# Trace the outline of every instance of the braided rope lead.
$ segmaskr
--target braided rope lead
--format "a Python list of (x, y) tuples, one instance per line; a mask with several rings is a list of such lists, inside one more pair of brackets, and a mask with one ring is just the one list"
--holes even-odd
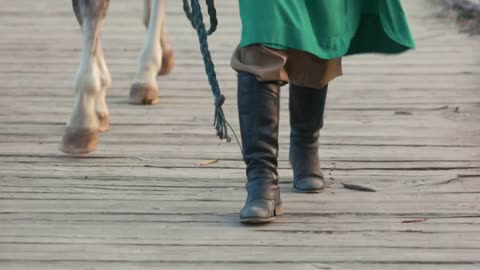
[(226, 120), (222, 107), (225, 101), (225, 96), (221, 93), (216, 74), (215, 69), (208, 46), (208, 35), (212, 34), (216, 30), (218, 22), (216, 18), (216, 12), (214, 4), (214, 0), (206, 0), (210, 17), (211, 27), (207, 33), (205, 24), (204, 24), (202, 12), (199, 0), (191, 0), (190, 2), (191, 6), (189, 6), (188, 0), (184, 0), (184, 10), (187, 17), (191, 22), (196, 31), (199, 39), (201, 52), (204, 60), (205, 69), (212, 92), (215, 98), (215, 106), (214, 125), (217, 131), (217, 135), (220, 139), (224, 139), (230, 142), (231, 138), (228, 134), (228, 128), (232, 129)]

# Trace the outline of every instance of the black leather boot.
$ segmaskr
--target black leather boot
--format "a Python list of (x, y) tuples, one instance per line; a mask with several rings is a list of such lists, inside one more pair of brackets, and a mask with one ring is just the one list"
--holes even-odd
[(321, 89), (317, 89), (302, 87), (290, 83), (290, 94), (289, 101), (291, 133), (290, 136), (291, 143), (289, 157), (293, 169), (294, 179), (294, 185), (293, 186), (296, 191), (307, 193), (317, 193), (322, 191), (325, 187), (325, 180), (320, 168), (320, 162), (318, 154), (320, 129), (323, 125), (324, 114), (328, 85)]
[(276, 216), (282, 214), (282, 206), (278, 184), (277, 162), (278, 152), (279, 105), (279, 83), (260, 83), (253, 74), (245, 73), (239, 73), (238, 78), (238, 104), (239, 118), (243, 150), (243, 158), (246, 165), (246, 172), (248, 181), (246, 188), (248, 195), (244, 206), (240, 213), (240, 218), (242, 223), (260, 224), (270, 222), (274, 220)]

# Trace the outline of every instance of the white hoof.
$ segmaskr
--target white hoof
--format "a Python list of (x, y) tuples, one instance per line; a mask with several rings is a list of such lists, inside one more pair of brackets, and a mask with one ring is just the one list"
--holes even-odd
[(95, 151), (98, 141), (98, 130), (82, 129), (73, 129), (67, 127), (64, 134), (62, 144), (60, 150), (68, 154), (86, 154)]
[(157, 88), (147, 84), (143, 83), (134, 83), (131, 87), (129, 99), (129, 103), (135, 105), (152, 105), (157, 104), (159, 103), (158, 92)]

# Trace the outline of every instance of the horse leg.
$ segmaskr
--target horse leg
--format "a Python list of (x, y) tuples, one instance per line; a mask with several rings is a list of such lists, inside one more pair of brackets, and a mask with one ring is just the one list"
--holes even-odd
[[(165, 21), (161, 30), (160, 44), (163, 51), (162, 56), (162, 66), (158, 73), (158, 76), (165, 75), (169, 74), (172, 70), (174, 65), (174, 58), (173, 49), (170, 42), (169, 42)], [(148, 30), (149, 25), (151, 9), (151, 0), (144, 0), (144, 6), (143, 23)]]
[(110, 87), (112, 82), (111, 75), (106, 64), (105, 60), (102, 46), (99, 40), (97, 48), (97, 62), (101, 83), (101, 90), (100, 95), (96, 95), (95, 107), (95, 111), (97, 116), (99, 120), (99, 132), (106, 132), (109, 128), (109, 111), (106, 102), (106, 96)]
[[(99, 126), (100, 124), (99, 132), (106, 132), (109, 128), (109, 113), (108, 108), (106, 102), (106, 97), (108, 90), (111, 86), (111, 75), (106, 64), (103, 49), (100, 38), (97, 43), (96, 50), (96, 59), (99, 71), (101, 82), (101, 94), (96, 96), (95, 107), (96, 114), (99, 119)], [(80, 25), (84, 24), (82, 16), (80, 9), (80, 4), (78, 0), (73, 0), (74, 13)]]
[(80, 64), (75, 77), (75, 98), (73, 111), (67, 123), (62, 145), (61, 150), (67, 153), (74, 154), (80, 154), (92, 152), (96, 149), (100, 127), (100, 122), (96, 111), (97, 105), (97, 100), (101, 100), (102, 90), (102, 74), (98, 59), (100, 33), (108, 8), (109, 0), (73, 0), (74, 9), (77, 17), (82, 26), (83, 40), (83, 44)]
[[(148, 21), (148, 26), (147, 37), (139, 58), (139, 67), (134, 82), (131, 87), (130, 94), (129, 103), (147, 105), (155, 104), (159, 102), (158, 95), (158, 88), (156, 80), (156, 77), (162, 67), (163, 57), (163, 51), (160, 40), (165, 18), (165, 0), (145, 0), (145, 14), (149, 12)], [(144, 15), (144, 21), (146, 17), (148, 17)]]
[(170, 42), (169, 41), (166, 29), (166, 28), (165, 24), (162, 28), (161, 37), (161, 41), (160, 39), (162, 50), (163, 50), (162, 61), (162, 66), (158, 74), (159, 76), (162, 75), (168, 75), (172, 70), (174, 66), (174, 56), (173, 49)]

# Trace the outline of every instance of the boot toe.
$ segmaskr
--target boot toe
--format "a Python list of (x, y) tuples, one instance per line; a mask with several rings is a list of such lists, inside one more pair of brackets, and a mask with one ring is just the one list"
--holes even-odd
[(308, 193), (318, 193), (325, 189), (326, 184), (325, 183), (323, 179), (318, 177), (306, 177), (301, 179), (294, 181), (294, 189), (299, 192)]
[(245, 207), (241, 210), (240, 215), (241, 222), (255, 224), (266, 223), (274, 220), (274, 214), (273, 208), (271, 211), (269, 208), (268, 204), (259, 203), (257, 202), (258, 203), (253, 203), (245, 205)]

